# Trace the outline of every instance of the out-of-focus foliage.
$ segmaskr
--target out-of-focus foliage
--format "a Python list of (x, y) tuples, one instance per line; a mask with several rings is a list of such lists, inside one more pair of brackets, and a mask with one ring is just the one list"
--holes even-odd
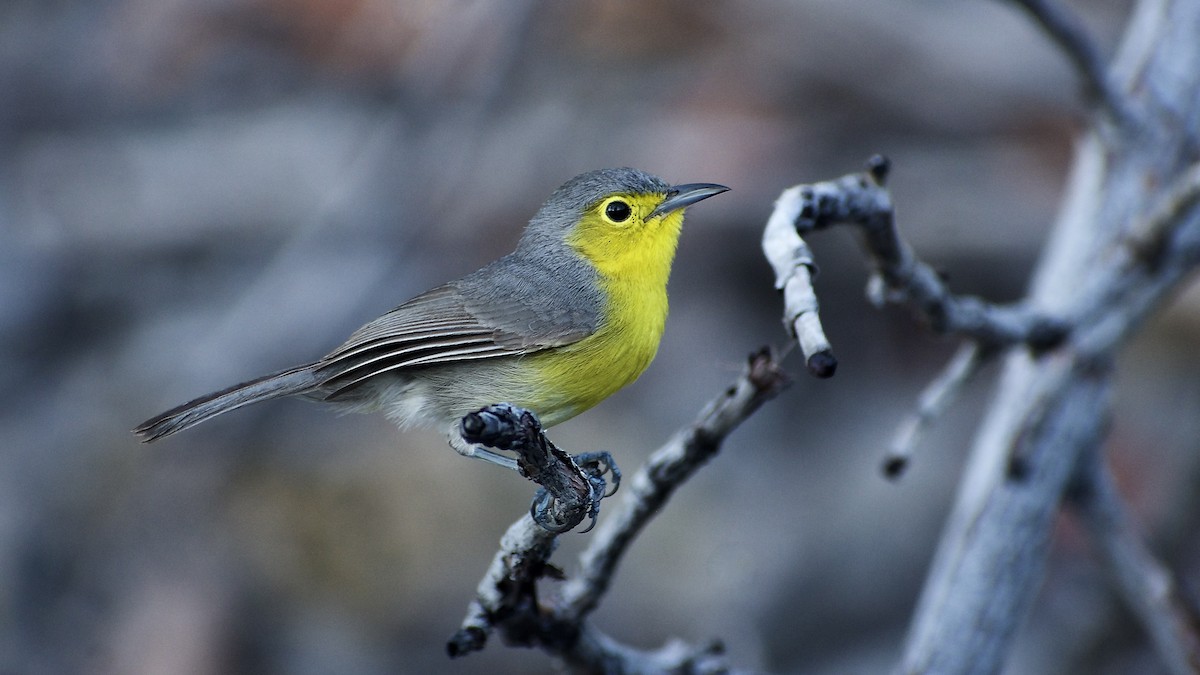
[[(460, 2), (360, 0), (16, 0), (0, 5), (0, 632), (0, 669), (6, 672), (247, 673), (541, 672), (551, 668), (543, 654), (493, 646), (452, 665), (443, 652), (504, 527), (527, 508), (533, 486), (493, 467), (459, 458), (435, 434), (398, 433), (379, 417), (337, 417), (302, 401), (281, 401), (239, 411), (153, 446), (139, 446), (127, 429), (155, 412), (212, 389), (321, 355), (356, 327), (409, 296), (505, 253), (541, 200), (567, 177), (598, 166), (635, 165), (675, 182), (713, 181), (734, 189), (690, 214), (672, 283), (672, 315), (658, 361), (630, 390), (553, 432), (569, 450), (610, 449), (628, 470), (734, 376), (748, 351), (782, 339), (777, 298), (757, 241), (771, 202), (783, 187), (851, 172), (874, 151), (891, 156), (901, 228), (923, 257), (948, 271), (953, 288), (1002, 300), (1018, 296), (1055, 207), (1080, 109), (1071, 72), (1033, 26), (1003, 2)], [(797, 384), (739, 431), (718, 460), (681, 493), (630, 556), (596, 621), (617, 638), (649, 648), (672, 636), (725, 639), (735, 664), (787, 672), (882, 672), (894, 659), (986, 388), (978, 385), (934, 433), (903, 483), (886, 484), (876, 466), (895, 424), (953, 348), (894, 311), (876, 312), (862, 299), (863, 263), (850, 243), (834, 235), (814, 239), (825, 323), (842, 365), (833, 380), (811, 381), (796, 361)], [(1196, 527), (1178, 508), (1196, 471), (1197, 322), (1180, 307), (1155, 324), (1128, 357), (1114, 436), (1115, 461), (1150, 531), (1179, 542)], [(1013, 672), (1097, 672), (1093, 658), (1124, 665), (1144, 656), (1067, 519), (1048, 589), (1012, 664)], [(1079, 8), (1108, 49), (1125, 17), (1121, 1)], [(1194, 572), (1200, 549), (1172, 546), (1171, 561)], [(566, 565), (583, 536), (570, 535), (559, 555)]]

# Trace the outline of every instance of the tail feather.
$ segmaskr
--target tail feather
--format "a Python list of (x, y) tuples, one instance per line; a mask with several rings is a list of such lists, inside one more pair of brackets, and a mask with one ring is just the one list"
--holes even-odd
[(316, 364), (309, 364), (271, 374), (200, 397), (165, 412), (139, 425), (132, 431), (144, 442), (150, 442), (191, 427), (219, 414), (256, 402), (310, 391), (318, 382), (313, 370)]

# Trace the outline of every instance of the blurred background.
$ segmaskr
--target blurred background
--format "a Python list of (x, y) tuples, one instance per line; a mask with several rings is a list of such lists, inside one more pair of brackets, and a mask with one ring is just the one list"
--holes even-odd
[[(630, 164), (677, 182), (719, 182), (734, 189), (690, 211), (672, 280), (672, 313), (657, 361), (635, 385), (551, 434), (570, 451), (610, 449), (627, 472), (733, 380), (750, 350), (783, 341), (779, 301), (757, 242), (775, 196), (786, 187), (854, 172), (875, 151), (893, 158), (893, 191), (903, 234), (959, 290), (1002, 301), (1019, 298), (1056, 209), (1082, 113), (1072, 72), (1027, 18), (1005, 2), (934, 0), (831, 2), (285, 0), (9, 0), (0, 6), (0, 672), (11, 673), (536, 673), (554, 670), (544, 654), (491, 643), (483, 653), (450, 663), (444, 651), (505, 528), (527, 509), (534, 486), (502, 470), (458, 457), (436, 433), (398, 433), (382, 416), (338, 416), (304, 401), (277, 401), (238, 411), (150, 447), (135, 443), (130, 427), (193, 396), (324, 354), (358, 326), (413, 295), (506, 253), (537, 206), (564, 180), (587, 169)], [(793, 356), (794, 385), (735, 433), (719, 457), (680, 492), (632, 550), (595, 620), (601, 629), (638, 648), (721, 637), (738, 667), (797, 673), (879, 673), (893, 665), (994, 373), (987, 371), (929, 436), (909, 473), (895, 485), (882, 479), (878, 464), (895, 427), (955, 348), (898, 310), (873, 311), (863, 297), (864, 262), (847, 232), (814, 236), (824, 321), (841, 365), (833, 380), (812, 380)], [(1200, 572), (1197, 507), (1200, 370), (1196, 301), (1185, 295), (1144, 330), (1123, 359), (1111, 448), (1120, 479), (1153, 546), (1190, 581)], [(1069, 514), (1062, 517), (1047, 583), (1010, 661), (1010, 673), (1158, 673), (1141, 633), (1113, 597), (1084, 537)], [(1129, 8), (1124, 0), (1075, 3), (1106, 53), (1114, 49)], [(568, 571), (586, 535), (566, 535), (556, 559)]]

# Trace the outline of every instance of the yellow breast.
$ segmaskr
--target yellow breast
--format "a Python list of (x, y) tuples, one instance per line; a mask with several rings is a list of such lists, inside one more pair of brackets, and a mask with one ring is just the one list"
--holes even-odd
[(668, 309), (666, 288), (683, 218), (681, 211), (646, 221), (642, 220), (662, 198), (662, 194), (632, 198), (637, 216), (627, 229), (615, 228), (598, 218), (585, 218), (567, 241), (598, 271), (600, 287), (606, 298), (604, 318), (595, 334), (576, 343), (528, 357), (527, 365), (534, 369), (544, 386), (544, 398), (533, 405), (546, 426), (556, 424), (590, 408), (636, 379), (648, 366), (656, 354), (665, 325)]

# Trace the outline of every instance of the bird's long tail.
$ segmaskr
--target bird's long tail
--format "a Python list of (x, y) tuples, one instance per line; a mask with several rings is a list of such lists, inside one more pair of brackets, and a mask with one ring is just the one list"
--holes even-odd
[(132, 430), (144, 442), (150, 442), (191, 427), (217, 415), (260, 401), (306, 392), (317, 386), (317, 378), (314, 372), (315, 364), (308, 364), (267, 375), (203, 396), (176, 407), (148, 420)]

